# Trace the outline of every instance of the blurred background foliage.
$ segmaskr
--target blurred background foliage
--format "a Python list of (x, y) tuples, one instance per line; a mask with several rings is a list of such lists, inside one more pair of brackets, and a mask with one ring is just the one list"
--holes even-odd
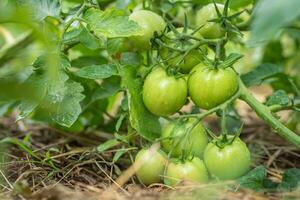
[[(122, 44), (122, 38), (97, 38), (89, 32), (85, 24), (77, 21), (70, 24), (70, 28), (66, 29), (66, 25), (81, 7), (82, 0), (39, 0), (1, 0), (0, 6), (0, 117), (19, 110), (18, 120), (27, 117), (34, 120), (46, 122), (54, 127), (73, 132), (79, 132), (92, 127), (97, 127), (109, 132), (114, 132), (116, 125), (123, 120), (126, 109), (126, 98), (121, 98), (122, 88), (119, 76), (112, 75), (96, 81), (78, 76), (74, 72), (86, 66), (109, 64), (111, 57), (108, 52), (116, 52)], [(238, 25), (243, 32), (243, 37), (230, 42), (225, 47), (227, 53), (238, 52), (245, 56), (234, 66), (242, 74), (246, 73), (263, 63), (274, 63), (281, 66), (284, 71), (290, 74), (296, 85), (300, 86), (300, 53), (299, 49), (300, 31), (300, 1), (296, 0), (283, 1), (279, 0), (231, 0), (230, 8), (235, 11), (245, 10)], [(200, 7), (212, 2), (211, 0), (196, 0), (188, 1), (172, 0), (164, 1), (156, 0), (154, 1), (144, 1), (146, 5), (172, 20), (179, 23), (183, 21), (186, 13), (191, 27), (194, 27), (195, 13)], [(89, 3), (102, 9), (112, 9), (123, 10), (125, 14), (133, 10), (142, 8), (143, 1), (136, 0), (90, 0)], [(287, 123), (291, 129), (296, 130), (299, 122), (299, 114), (293, 114)], [(278, 82), (274, 81), (273, 85), (275, 89), (287, 89)], [(216, 0), (222, 4), (224, 0)], [(249, 14), (253, 12), (253, 17)]]

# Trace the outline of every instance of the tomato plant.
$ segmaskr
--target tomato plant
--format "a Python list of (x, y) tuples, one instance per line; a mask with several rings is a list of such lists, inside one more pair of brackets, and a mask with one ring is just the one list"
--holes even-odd
[(165, 157), (161, 152), (157, 151), (152, 151), (149, 149), (141, 149), (137, 154), (135, 160), (136, 162), (140, 162), (141, 166), (136, 172), (137, 176), (142, 183), (146, 185), (149, 185), (153, 183), (157, 183), (161, 181), (162, 176), (164, 172), (166, 162), (166, 158)]
[[(234, 140), (227, 143), (222, 144), (222, 139), (216, 140), (208, 144), (205, 150), (204, 155), (204, 161), (207, 168), (210, 174), (215, 177), (222, 180), (231, 179), (235, 179), (240, 177), (246, 173), (249, 170), (251, 161), (250, 153), (245, 143), (240, 140), (239, 138), (233, 139)], [(232, 140), (232, 138), (228, 139)]]
[(168, 164), (164, 179), (164, 183), (167, 185), (171, 186), (175, 186), (181, 182), (184, 181), (195, 183), (205, 183), (207, 182), (209, 177), (208, 174), (207, 170), (203, 162), (203, 161), (196, 157), (195, 156), (192, 160), (180, 161), (179, 160), (171, 162)]
[[(207, 183), (213, 177), (220, 180), (237, 179), (238, 187), (269, 187), (267, 191), (281, 190), (285, 187), (296, 187), (298, 180), (288, 184), (284, 182), (297, 176), (282, 175), (282, 185), (266, 181), (267, 172), (255, 171), (245, 175), (256, 163), (252, 163), (250, 152), (257, 151), (270, 158), (256, 161), (263, 165), (267, 159), (270, 167), (298, 167), (296, 162), (290, 162), (290, 157), (297, 155), (300, 148), (299, 124), (300, 98), (299, 59), (300, 45), (300, 1), (260, 0), (188, 0), (125, 0), (84, 0), (28, 0), (0, 1), (0, 126), (4, 129), (14, 128), (0, 135), (0, 149), (6, 150), (6, 143), (13, 145), (11, 154), (1, 172), (0, 184), (3, 191), (15, 191), (11, 184), (28, 176), (15, 178), (15, 174), (29, 174), (27, 182), (34, 187), (32, 191), (38, 190), (38, 186), (46, 184), (49, 179), (42, 174), (52, 174), (51, 181), (56, 179), (63, 184), (77, 182), (63, 179), (54, 172), (61, 172), (65, 174), (64, 178), (76, 177), (70, 174), (79, 166), (89, 168), (83, 171), (84, 183), (89, 182), (91, 177), (97, 181), (102, 171), (112, 181), (122, 190), (125, 183), (129, 183), (134, 173), (146, 185), (162, 182), (162, 176), (167, 185), (175, 186), (182, 180)], [(251, 139), (264, 140), (267, 134), (251, 130), (257, 127), (252, 121), (254, 112), (270, 129), (270, 134), (276, 133), (281, 139), (269, 140), (258, 144), (275, 143), (265, 147), (266, 151), (258, 151), (262, 147)], [(14, 172), (5, 166), (23, 159), (16, 147), (26, 152), (25, 166)], [(24, 169), (45, 169), (48, 173), (39, 173), (42, 178), (37, 179)], [(286, 165), (277, 165), (274, 159), (280, 161), (281, 156), (285, 156)], [(163, 149), (152, 153), (152, 145), (160, 144)], [(249, 178), (251, 183), (239, 184)], [(219, 129), (220, 136), (213, 134)], [(134, 157), (134, 152), (139, 150), (138, 154)], [(249, 106), (241, 106), (241, 102)], [(44, 181), (36, 183), (40, 179)]]
[(206, 66), (200, 63), (192, 72), (188, 80), (188, 85), (189, 93), (193, 102), (201, 108), (210, 109), (224, 102), (230, 98), (238, 89), (238, 76), (235, 71), (231, 68), (226, 68), (224, 69), (220, 68), (216, 68), (212, 66)]
[[(196, 119), (191, 118), (184, 122), (171, 122), (165, 126), (162, 132), (162, 146), (165, 151), (169, 153), (174, 157), (180, 157), (184, 153), (188, 155), (203, 157), (202, 156), (205, 148), (208, 142), (208, 140), (204, 126), (200, 123), (198, 123)], [(193, 124), (196, 123), (196, 125)]]
[(167, 73), (163, 68), (159, 67), (150, 72), (146, 78), (143, 87), (143, 100), (145, 105), (150, 112), (156, 115), (160, 116), (164, 116), (168, 115), (173, 114), (179, 110), (186, 102), (187, 94), (187, 86), (186, 79), (183, 77), (176, 78), (175, 76), (169, 75)]

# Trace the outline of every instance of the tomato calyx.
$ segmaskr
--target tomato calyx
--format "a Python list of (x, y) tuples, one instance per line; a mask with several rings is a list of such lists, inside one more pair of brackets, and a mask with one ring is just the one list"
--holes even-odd
[(239, 137), (241, 133), (243, 128), (243, 123), (238, 132), (233, 135), (228, 135), (227, 133), (223, 133), (220, 138), (214, 138), (214, 142), (213, 143), (221, 149), (223, 149), (225, 146), (230, 145), (238, 138), (239, 138)]
[(240, 16), (245, 10), (229, 15), (229, 0), (227, 0), (224, 5), (224, 7), (223, 12), (221, 12), (217, 5), (215, 1), (213, 3), (218, 17), (214, 19), (208, 20), (208, 22), (213, 22), (218, 23), (220, 24), (222, 28), (226, 30), (226, 32), (233, 33), (242, 36), (242, 34), (238, 28), (233, 24), (234, 20)]

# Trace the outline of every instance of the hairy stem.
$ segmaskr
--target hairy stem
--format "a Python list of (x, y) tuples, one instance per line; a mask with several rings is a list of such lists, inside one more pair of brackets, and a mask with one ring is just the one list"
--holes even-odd
[(295, 133), (282, 124), (277, 118), (273, 116), (271, 111), (270, 108), (259, 102), (248, 90), (244, 84), (240, 80), (240, 87), (241, 93), (240, 98), (244, 101), (255, 111), (257, 115), (261, 118), (269, 125), (274, 129), (277, 134), (288, 141), (293, 144), (298, 148), (300, 149), (300, 136)]

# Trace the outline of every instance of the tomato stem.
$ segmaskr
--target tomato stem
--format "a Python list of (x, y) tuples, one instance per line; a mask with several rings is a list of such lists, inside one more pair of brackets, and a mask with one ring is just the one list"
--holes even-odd
[(227, 105), (222, 109), (221, 124), (221, 132), (226, 138), (227, 133), (228, 135), (226, 124), (226, 115)]
[(226, 101), (223, 103), (211, 109), (201, 113), (194, 114), (180, 115), (176, 117), (179, 118), (197, 118), (201, 120), (202, 119), (208, 116), (209, 115), (210, 115), (221, 109), (221, 111), (224, 107), (228, 107), (226, 106), (231, 103), (238, 98), (239, 98), (240, 94), (240, 88), (235, 94)]
[(258, 101), (250, 92), (246, 87), (242, 81), (240, 79), (240, 89), (241, 93), (240, 98), (244, 101), (255, 111), (257, 115), (261, 118), (269, 125), (274, 129), (277, 134), (288, 141), (293, 144), (299, 149), (300, 149), (300, 136), (295, 133), (282, 124), (277, 118), (272, 115), (271, 109), (267, 106)]

